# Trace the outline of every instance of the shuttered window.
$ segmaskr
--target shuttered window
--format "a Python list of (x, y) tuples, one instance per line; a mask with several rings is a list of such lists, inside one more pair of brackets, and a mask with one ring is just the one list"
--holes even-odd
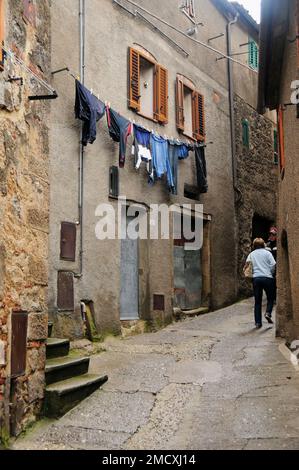
[(166, 124), (168, 121), (168, 71), (163, 67), (157, 64), (155, 74), (155, 90), (154, 97), (155, 107), (154, 116), (156, 120), (162, 123)]
[(259, 51), (258, 46), (254, 40), (250, 39), (249, 42), (249, 64), (253, 69), (258, 70), (259, 66)]
[(1, 46), (4, 44), (5, 24), (4, 5), (4, 0), (0, 0), (0, 70), (3, 70), (4, 60), (4, 54), (3, 50)]
[(193, 126), (193, 136), (196, 140), (201, 141), (205, 141), (205, 125), (204, 102), (204, 96), (194, 90), (192, 98), (192, 110), (193, 120), (192, 118)]
[(278, 129), (279, 147), (279, 151), (280, 169), (283, 175), (285, 168), (285, 153), (284, 136), (283, 115), (283, 111), (281, 106), (280, 105), (278, 112)]
[(244, 147), (249, 148), (250, 146), (250, 136), (249, 121), (248, 123), (247, 119), (243, 119), (242, 122), (242, 142)]
[(182, 80), (178, 77), (177, 76), (176, 89), (176, 124), (178, 129), (182, 131), (184, 131), (184, 125), (185, 121), (184, 116), (184, 84)]
[[(204, 96), (191, 87), (190, 81), (186, 82), (182, 76), (178, 76), (176, 82), (176, 125), (178, 130), (193, 138), (198, 141), (205, 141), (206, 130), (205, 129), (205, 109)], [(186, 122), (188, 122), (188, 105), (187, 110), (185, 109), (186, 99), (191, 92), (192, 99), (190, 120), (192, 120), (192, 135), (190, 135), (186, 129)]]
[(130, 47), (129, 54), (129, 106), (134, 109), (138, 111), (140, 110), (140, 56), (138, 52)]
[[(129, 48), (129, 107), (133, 109), (145, 117), (149, 118), (164, 124), (168, 123), (168, 71), (162, 66), (156, 63), (153, 59), (149, 59), (146, 55), (133, 48)], [(152, 97), (149, 103), (149, 96), (152, 91)]]
[(118, 197), (119, 195), (119, 171), (118, 167), (114, 166), (111, 166), (109, 170), (109, 195), (112, 197)]

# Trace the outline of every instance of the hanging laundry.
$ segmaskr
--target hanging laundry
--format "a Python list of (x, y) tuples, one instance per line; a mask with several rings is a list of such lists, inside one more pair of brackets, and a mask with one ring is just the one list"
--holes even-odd
[(76, 88), (75, 111), (75, 117), (83, 121), (82, 141), (82, 145), (86, 146), (88, 143), (92, 144), (96, 139), (96, 125), (99, 120), (104, 116), (105, 112), (105, 105), (99, 100), (82, 84), (77, 80), (76, 80), (75, 84)]
[(168, 141), (161, 137), (153, 134), (151, 136), (151, 142), (153, 165), (156, 178), (161, 178), (166, 173), (168, 185), (170, 190), (173, 191), (174, 187), (174, 184), (172, 172), (169, 160)]
[(196, 161), (197, 177), (197, 182), (198, 188), (200, 193), (206, 193), (208, 192), (207, 171), (206, 167), (205, 150), (205, 146), (201, 145), (195, 145), (195, 157)]
[(149, 175), (149, 182), (153, 182), (154, 177), (153, 172), (152, 158), (151, 151), (151, 134), (149, 131), (138, 125), (134, 124), (133, 126), (134, 132), (134, 142), (132, 148), (132, 154), (135, 158), (135, 168), (138, 170), (140, 167), (142, 162), (145, 162), (147, 166), (147, 170)]
[(109, 130), (110, 137), (116, 142), (120, 142), (119, 151), (119, 166), (124, 168), (125, 163), (127, 139), (131, 135), (133, 130), (133, 126), (131, 122), (123, 117), (118, 113), (112, 109), (106, 106), (107, 121)]
[(176, 140), (168, 140), (169, 146), (169, 160), (172, 172), (173, 178), (174, 187), (172, 193), (177, 196), (178, 192), (178, 160), (183, 160), (188, 158), (190, 150), (194, 150), (194, 146), (188, 144), (182, 143)]

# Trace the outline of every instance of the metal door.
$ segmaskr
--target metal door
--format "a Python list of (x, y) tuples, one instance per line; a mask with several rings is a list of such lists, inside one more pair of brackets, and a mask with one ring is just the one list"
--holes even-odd
[[(139, 319), (139, 288), (138, 259), (138, 240), (131, 240), (127, 238), (121, 241), (121, 282), (120, 305), (120, 320), (135, 320)], [(134, 218), (127, 217), (127, 224)]]
[(186, 309), (193, 309), (197, 308), (201, 306), (202, 296), (202, 271), (201, 254), (201, 250), (195, 251), (185, 250), (185, 303)]

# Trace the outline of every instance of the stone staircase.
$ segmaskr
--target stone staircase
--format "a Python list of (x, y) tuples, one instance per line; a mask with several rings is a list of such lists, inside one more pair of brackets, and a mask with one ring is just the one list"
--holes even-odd
[(68, 339), (59, 339), (51, 337), (53, 324), (49, 321), (48, 332), (48, 337), (46, 351), (46, 388), (44, 408), (44, 412), (45, 416), (58, 418), (75, 406), (82, 400), (95, 391), (108, 380), (108, 376), (103, 376), (92, 374), (88, 374), (90, 358), (86, 357), (79, 357), (77, 358), (69, 357), (70, 343)]

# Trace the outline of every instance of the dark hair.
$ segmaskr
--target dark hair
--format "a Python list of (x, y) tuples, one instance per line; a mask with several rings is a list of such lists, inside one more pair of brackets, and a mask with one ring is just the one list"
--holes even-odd
[(254, 250), (261, 249), (265, 248), (266, 246), (265, 241), (261, 238), (256, 238), (253, 242), (253, 248)]

